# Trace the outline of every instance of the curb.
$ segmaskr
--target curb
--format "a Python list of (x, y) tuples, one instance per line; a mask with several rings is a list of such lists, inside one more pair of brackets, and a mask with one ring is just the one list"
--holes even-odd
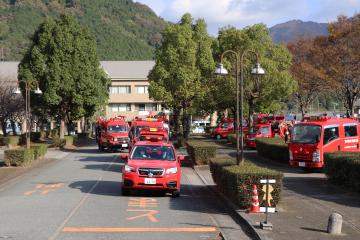
[(258, 231), (255, 227), (255, 223), (248, 217), (246, 213), (245, 213), (241, 210), (239, 210), (237, 206), (233, 203), (216, 188), (215, 186), (209, 185), (205, 179), (198, 170), (199, 166), (194, 166), (193, 169), (194, 169), (196, 174), (207, 187), (208, 189), (221, 198), (230, 209), (234, 212), (234, 216), (236, 216), (239, 221), (243, 223), (248, 227), (251, 232), (250, 234), (255, 237), (256, 240), (269, 240), (269, 238), (267, 237), (262, 233)]

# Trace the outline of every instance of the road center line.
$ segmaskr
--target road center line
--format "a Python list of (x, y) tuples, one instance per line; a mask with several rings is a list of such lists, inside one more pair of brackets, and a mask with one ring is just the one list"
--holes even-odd
[(65, 228), (64, 227), (63, 232), (79, 233), (100, 232), (104, 233), (121, 232), (216, 232), (219, 230), (215, 227), (205, 227), (201, 228)]
[[(68, 222), (75, 214), (80, 208), (83, 204), (88, 198), (92, 192), (97, 186), (103, 178), (103, 176), (100, 176), (97, 181), (92, 187), (85, 195), (80, 201), (72, 210), (70, 213), (61, 224), (57, 229), (55, 232), (48, 240), (55, 240), (61, 232), (64, 227)], [(108, 171), (115, 161), (117, 156), (115, 155), (111, 163), (106, 169), (106, 171)]]

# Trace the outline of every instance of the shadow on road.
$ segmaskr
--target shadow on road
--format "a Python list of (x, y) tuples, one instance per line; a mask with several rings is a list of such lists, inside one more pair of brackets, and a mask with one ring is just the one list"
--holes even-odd
[(87, 164), (89, 165), (85, 165), (84, 168), (85, 169), (97, 170), (108, 171), (114, 172), (121, 173), (123, 168), (123, 165), (113, 164)]
[(74, 182), (69, 185), (70, 188), (78, 189), (82, 192), (84, 193), (88, 193), (97, 195), (112, 196), (121, 196), (121, 181), (102, 181), (92, 180), (88, 180), (86, 181), (78, 181)]

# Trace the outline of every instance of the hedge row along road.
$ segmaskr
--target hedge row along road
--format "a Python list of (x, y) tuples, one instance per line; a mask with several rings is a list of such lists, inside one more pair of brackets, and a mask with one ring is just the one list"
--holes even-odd
[(203, 185), (200, 179), (191, 168), (184, 167), (182, 178), (182, 196), (178, 198), (149, 193), (135, 194), (125, 197), (121, 196), (121, 170), (124, 164), (120, 159), (120, 153), (99, 153), (95, 146), (78, 149), (63, 159), (57, 160), (43, 168), (34, 169), (29, 171), (24, 175), (0, 187), (0, 239), (5, 238), (26, 240), (59, 239), (129, 239), (133, 240), (192, 239), (217, 239), (220, 230), (224, 233), (228, 240), (237, 239), (250, 239), (241, 228), (227, 213), (227, 211), (207, 187)]

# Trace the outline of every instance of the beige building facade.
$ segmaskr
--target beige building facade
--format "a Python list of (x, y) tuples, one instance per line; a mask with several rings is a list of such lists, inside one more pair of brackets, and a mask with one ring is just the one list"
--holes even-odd
[(149, 98), (148, 89), (149, 83), (147, 77), (150, 71), (153, 67), (155, 63), (154, 61), (105, 61), (100, 63), (105, 71), (111, 79), (112, 82), (109, 93), (109, 101), (106, 110), (106, 117), (108, 118), (118, 116), (125, 116), (129, 120), (133, 119), (134, 117), (148, 114), (156, 114), (162, 110), (161, 103), (154, 101)]
[[(153, 61), (101, 61), (101, 66), (107, 74), (111, 80), (111, 86), (109, 90), (109, 100), (106, 109), (106, 118), (118, 116), (125, 116), (127, 120), (130, 120), (137, 116), (145, 115), (147, 113), (156, 114), (163, 109), (160, 102), (154, 101), (149, 98), (148, 89), (149, 83), (147, 77), (150, 71), (156, 63)], [(0, 62), (0, 76), (3, 79), (10, 79), (14, 80), (16, 85), (17, 75), (17, 69), (19, 62)]]

